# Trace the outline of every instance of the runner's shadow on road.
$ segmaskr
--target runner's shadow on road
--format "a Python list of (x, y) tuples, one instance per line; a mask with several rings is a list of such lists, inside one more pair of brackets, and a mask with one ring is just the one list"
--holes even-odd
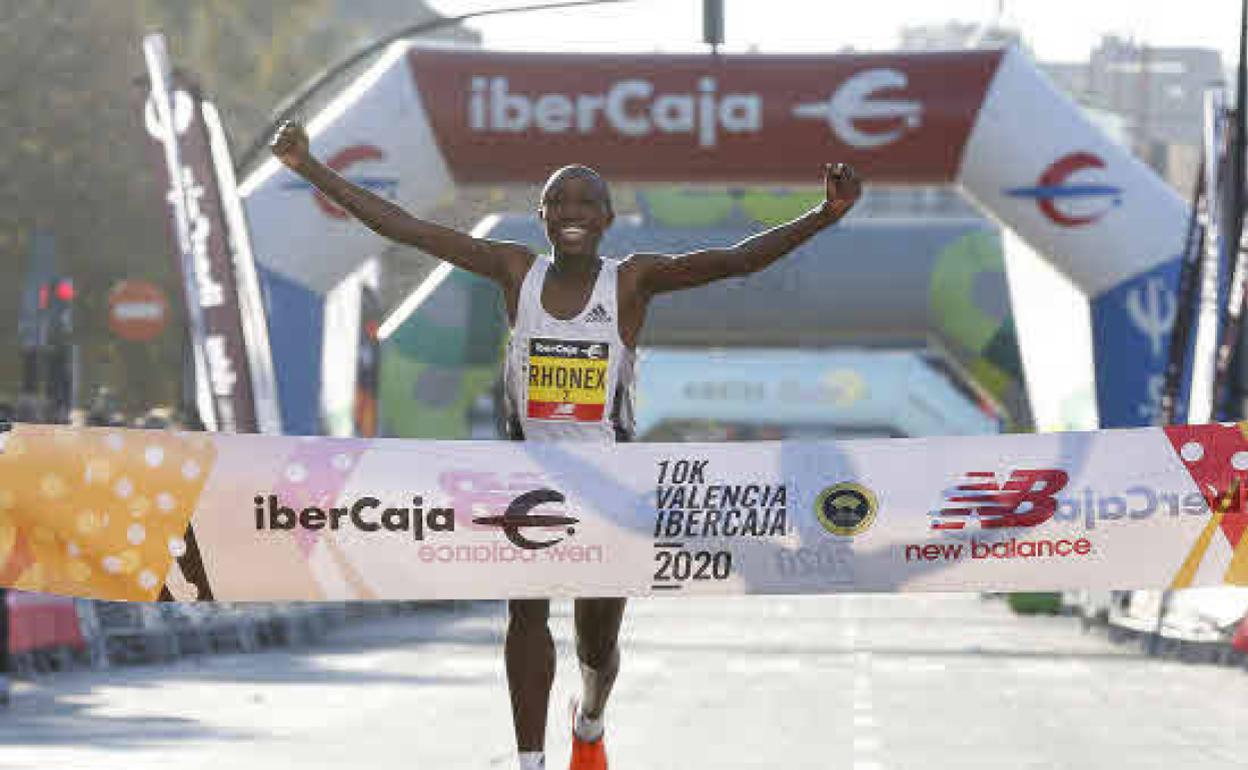
[(650, 653), (685, 654), (696, 656), (711, 654), (746, 654), (762, 658), (796, 656), (851, 656), (866, 653), (883, 657), (914, 658), (960, 658), (1065, 661), (1120, 661), (1124, 663), (1134, 663), (1147, 656), (1141, 651), (1090, 650), (1016, 649), (978, 645), (962, 647), (946, 647), (885, 645), (859, 641), (852, 644), (835, 645), (737, 644), (699, 641), (683, 643), (674, 643), (629, 639), (627, 645), (630, 650), (640, 654)]
[(186, 717), (141, 715), (125, 716), (101, 714), (87, 691), (70, 697), (39, 692), (25, 694), (8, 710), (0, 716), (0, 766), (8, 766), (3, 763), (4, 747), (91, 746), (121, 748), (205, 740), (226, 741), (245, 740), (255, 737), (252, 733), (207, 727), (195, 719)]
[[(352, 664), (361, 655), (417, 649), (443, 643), (498, 644), (501, 637), (495, 630), (477, 628), (498, 612), (494, 607), (469, 605), (451, 612), (437, 610), (336, 629), (319, 642), (296, 648), (270, 649), (251, 654), (201, 655), (158, 664), (117, 667), (101, 671), (72, 671), (37, 677), (32, 687), (21, 685), (10, 708), (0, 712), (0, 767), (4, 767), (4, 747), (92, 746), (118, 748), (170, 745), (192, 741), (234, 741), (255, 739), (272, 731), (273, 723), (259, 720), (256, 731), (213, 726), (191, 714), (207, 709), (265, 708), (269, 698), (265, 685), (359, 686), (363, 698), (371, 685), (430, 687), (493, 685), (501, 678), (493, 672), (463, 674), (436, 672), (443, 655), (431, 654), (427, 672), (376, 669)], [(156, 692), (170, 686), (195, 693), (180, 716), (176, 696)], [(235, 688), (213, 693), (214, 685), (256, 685), (254, 691), (241, 693)], [(157, 715), (150, 704), (164, 701), (173, 705)], [(101, 689), (123, 692), (105, 695)]]

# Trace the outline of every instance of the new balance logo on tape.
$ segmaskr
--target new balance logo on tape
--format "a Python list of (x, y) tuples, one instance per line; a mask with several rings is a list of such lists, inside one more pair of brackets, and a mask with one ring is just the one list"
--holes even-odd
[(600, 303), (594, 306), (588, 313), (585, 318), (585, 322), (590, 323), (608, 323), (613, 320), (611, 315), (603, 305)]
[(982, 528), (989, 529), (1037, 526), (1050, 519), (1056, 511), (1057, 502), (1055, 495), (1063, 489), (1068, 481), (1068, 474), (1061, 469), (1013, 470), (1004, 484), (998, 484), (995, 473), (982, 471), (965, 473), (965, 482), (946, 495), (946, 505), (936, 512), (932, 525), (932, 529), (963, 529), (970, 520), (977, 519)]

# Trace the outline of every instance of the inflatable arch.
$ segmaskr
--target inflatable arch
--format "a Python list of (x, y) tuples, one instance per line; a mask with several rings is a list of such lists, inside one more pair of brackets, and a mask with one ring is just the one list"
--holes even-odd
[[(1149, 425), (1154, 417), (1175, 305), (1174, 293), (1188, 207), (1160, 178), (1100, 131), (1017, 50), (818, 56), (603, 55), (506, 53), (424, 47), (406, 41), (395, 45), (309, 124), (314, 151), (334, 168), (412, 211), (426, 210), (464, 183), (540, 182), (554, 167), (575, 161), (595, 166), (611, 180), (696, 183), (755, 182), (817, 184), (824, 161), (849, 161), (871, 182), (898, 184), (955, 183), (983, 210), (1016, 233), (1090, 297), (1099, 412), (1103, 426)], [(308, 325), (318, 323), (314, 301), (385, 245), (272, 159), (256, 169), (240, 187), (269, 298), (272, 348), (287, 359), (278, 368), (288, 432), (299, 388), (314, 387), (320, 342), (309, 342)], [(288, 301), (293, 310), (273, 313), (274, 304)]]

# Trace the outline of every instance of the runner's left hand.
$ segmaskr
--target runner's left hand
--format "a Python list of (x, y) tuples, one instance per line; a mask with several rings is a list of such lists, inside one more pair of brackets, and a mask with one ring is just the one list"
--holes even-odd
[(838, 219), (848, 212), (860, 198), (862, 189), (861, 181), (852, 167), (844, 163), (825, 164), (825, 178), (826, 200), (827, 205), (836, 215)]

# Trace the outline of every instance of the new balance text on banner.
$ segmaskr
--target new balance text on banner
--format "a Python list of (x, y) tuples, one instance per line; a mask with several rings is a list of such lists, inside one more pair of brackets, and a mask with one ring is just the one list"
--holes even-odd
[(20, 589), (119, 600), (154, 600), (175, 573), (174, 561), (197, 549), (197, 579), (216, 601), (492, 598), (591, 595), (815, 593), (858, 591), (1122, 589), (1248, 584), (1248, 423), (1085, 433), (859, 441), (617, 445), (427, 441), (187, 433), (17, 425), (0, 442), (0, 509), (15, 535), (0, 543), (0, 583)]

